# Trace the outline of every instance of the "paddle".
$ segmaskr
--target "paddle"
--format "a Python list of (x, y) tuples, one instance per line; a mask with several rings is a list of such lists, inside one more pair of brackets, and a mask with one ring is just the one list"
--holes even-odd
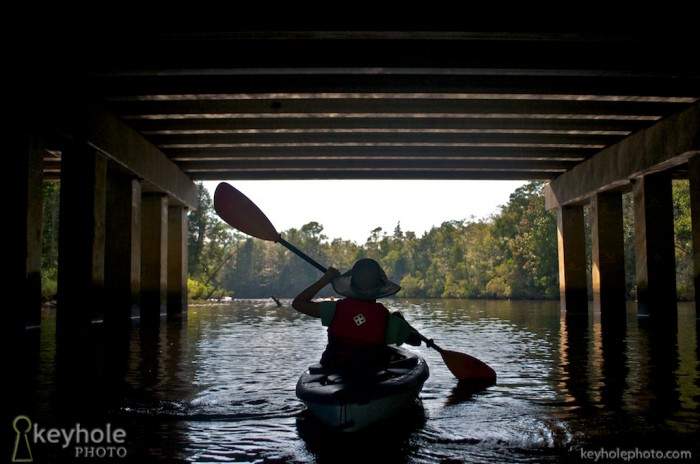
[(318, 269), (325, 273), (327, 269), (295, 247), (283, 239), (263, 212), (249, 199), (242, 193), (229, 184), (220, 182), (215, 191), (214, 198), (214, 207), (218, 215), (228, 224), (246, 234), (264, 240), (280, 243)]
[[(328, 270), (323, 266), (283, 239), (263, 212), (249, 199), (245, 195), (229, 184), (221, 182), (217, 187), (214, 196), (214, 207), (218, 215), (231, 226), (246, 234), (257, 238), (282, 244), (294, 253), (324, 273)], [(445, 364), (453, 375), (460, 381), (470, 380), (491, 381), (496, 381), (496, 373), (492, 368), (483, 362), (467, 354), (443, 349), (413, 328), (415, 332), (427, 346), (439, 352)]]

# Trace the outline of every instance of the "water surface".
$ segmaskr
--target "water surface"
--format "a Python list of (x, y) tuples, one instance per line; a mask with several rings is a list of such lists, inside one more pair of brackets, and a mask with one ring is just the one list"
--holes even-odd
[[(475, 391), (455, 381), (437, 352), (426, 347), (410, 348), (425, 356), (431, 371), (415, 409), (397, 421), (356, 435), (336, 435), (314, 425), (294, 392), (296, 381), (305, 368), (318, 360), (327, 336), (319, 321), (294, 312), (286, 300), (280, 309), (272, 300), (236, 301), (228, 305), (191, 307), (185, 321), (163, 322), (160, 328), (133, 327), (129, 337), (111, 337), (98, 325), (67, 354), (55, 350), (55, 313), (45, 311), (38, 352), (23, 353), (7, 407), (11, 417), (23, 414), (42, 427), (69, 428), (78, 423), (85, 427), (103, 428), (107, 422), (126, 431), (123, 462), (376, 462), (419, 463), (476, 462), (593, 462), (592, 452), (606, 452), (610, 463), (623, 451), (642, 453), (662, 452), (698, 454), (700, 385), (697, 328), (693, 304), (680, 303), (678, 329), (659, 328), (638, 319), (630, 303), (624, 324), (602, 324), (596, 315), (580, 320), (562, 317), (558, 302), (387, 299), (390, 310), (399, 310), (420, 331), (446, 349), (468, 353), (490, 364), (499, 374), (497, 385)], [(87, 462), (72, 455), (73, 448), (33, 443), (34, 462)], [(16, 435), (7, 425), (9, 439)]]

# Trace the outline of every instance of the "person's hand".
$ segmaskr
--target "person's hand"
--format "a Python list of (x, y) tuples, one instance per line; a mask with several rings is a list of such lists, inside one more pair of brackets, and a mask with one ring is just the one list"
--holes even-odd
[(422, 340), (420, 336), (417, 332), (412, 331), (410, 336), (407, 339), (405, 343), (406, 343), (413, 346), (420, 346), (422, 341)]
[(330, 282), (337, 277), (341, 275), (339, 271), (335, 268), (333, 267), (329, 267), (323, 277), (323, 281)]

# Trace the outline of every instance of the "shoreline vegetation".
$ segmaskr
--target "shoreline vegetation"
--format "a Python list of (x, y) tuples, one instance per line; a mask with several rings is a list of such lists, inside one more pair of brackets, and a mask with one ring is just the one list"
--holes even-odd
[[(369, 257), (379, 261), (391, 279), (402, 286), (399, 298), (454, 299), (491, 299), (554, 300), (559, 298), (556, 213), (544, 209), (543, 182), (531, 182), (516, 189), (498, 212), (485, 219), (465, 219), (446, 221), (419, 236), (413, 232), (403, 230), (399, 222), (391, 233), (378, 227), (370, 232), (364, 244), (324, 235), (321, 223), (313, 222), (281, 232), (283, 237), (316, 260), (342, 270), (349, 269), (358, 258)], [(212, 198), (202, 183), (196, 183), (200, 208), (188, 215), (188, 292), (190, 305), (225, 299), (270, 299), (271, 294), (280, 299), (294, 297), (308, 282), (317, 279), (318, 271), (278, 244), (253, 238), (236, 231), (221, 220), (214, 211)], [(692, 238), (688, 181), (673, 181), (673, 198), (678, 301), (694, 301)], [(45, 303), (55, 299), (57, 269), (58, 183), (47, 183), (44, 189), (44, 225), (43, 236), (42, 295)], [(623, 194), (623, 219), (627, 300), (636, 300), (636, 268), (634, 256), (634, 229), (631, 194)], [(591, 294), (590, 238), (587, 244), (589, 296)], [(586, 236), (590, 237), (589, 212), (585, 207)], [(317, 296), (321, 298), (334, 296), (328, 286)]]

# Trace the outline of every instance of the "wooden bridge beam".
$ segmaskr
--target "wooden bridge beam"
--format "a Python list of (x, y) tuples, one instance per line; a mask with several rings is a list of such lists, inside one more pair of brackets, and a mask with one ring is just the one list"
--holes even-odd
[(178, 205), (171, 205), (168, 209), (168, 234), (167, 241), (168, 245), (167, 274), (167, 309), (168, 317), (179, 317), (187, 311), (187, 288), (188, 266), (187, 258), (188, 230), (187, 209)]
[(578, 205), (562, 206), (557, 210), (558, 248), (561, 309), (569, 315), (587, 314), (588, 309), (585, 244), (583, 206)]
[(626, 293), (625, 274), (622, 194), (618, 192), (598, 193), (592, 198), (590, 208), (592, 243), (592, 285), (594, 309), (606, 316), (619, 316), (624, 318), (626, 306)]
[(142, 238), (141, 259), (141, 319), (143, 323), (157, 325), (161, 317), (166, 315), (167, 309), (167, 292), (168, 212), (168, 198), (165, 194), (149, 193), (142, 195), (141, 233)]
[(105, 283), (105, 324), (118, 329), (130, 326), (132, 316), (138, 315), (141, 278), (141, 183), (136, 177), (121, 173), (111, 173), (108, 177), (108, 185), (107, 194), (109, 209), (107, 217)]
[(652, 316), (658, 320), (674, 321), (677, 317), (677, 306), (674, 231), (673, 223), (672, 182), (670, 175), (666, 173), (657, 173), (639, 178), (634, 185), (635, 248), (637, 268), (638, 313), (643, 316)]
[(63, 152), (62, 161), (60, 202), (58, 294), (57, 333), (60, 341), (71, 342), (75, 337), (85, 333), (93, 321), (101, 319), (104, 281), (107, 158), (85, 142), (75, 141)]

